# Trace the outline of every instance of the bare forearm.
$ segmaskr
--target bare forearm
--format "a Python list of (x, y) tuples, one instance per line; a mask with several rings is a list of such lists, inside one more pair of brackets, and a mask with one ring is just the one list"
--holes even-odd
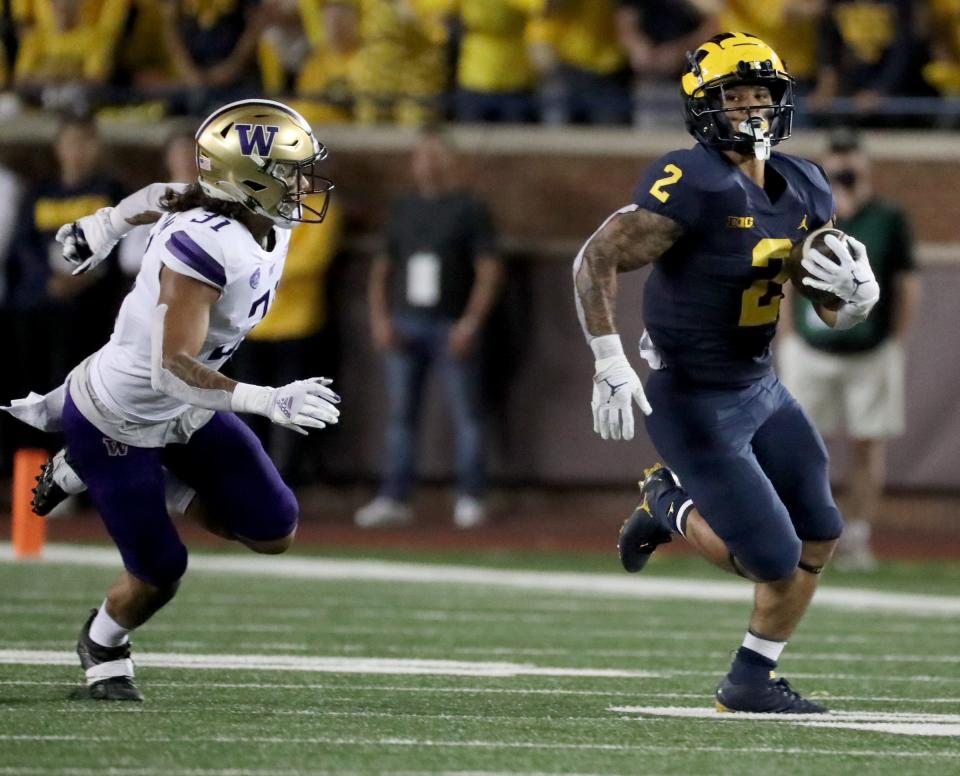
[(464, 313), (462, 317), (478, 326), (482, 325), (490, 313), (502, 283), (503, 269), (500, 261), (492, 257), (480, 258), (477, 263), (475, 280)]

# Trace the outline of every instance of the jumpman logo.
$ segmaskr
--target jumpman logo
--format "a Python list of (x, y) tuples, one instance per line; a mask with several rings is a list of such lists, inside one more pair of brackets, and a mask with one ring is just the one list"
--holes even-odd
[(797, 230), (801, 230), (810, 231), (807, 223), (807, 214), (805, 214), (800, 224), (798, 225)]
[(610, 382), (608, 378), (604, 378), (604, 382), (607, 384), (610, 389), (610, 397), (612, 398), (620, 388), (627, 384), (627, 381), (616, 385), (614, 385)]
[(867, 284), (869, 281), (865, 280), (861, 280), (857, 278), (855, 272), (851, 271), (851, 277), (855, 285), (854, 286), (853, 294), (854, 296), (858, 293), (860, 286)]

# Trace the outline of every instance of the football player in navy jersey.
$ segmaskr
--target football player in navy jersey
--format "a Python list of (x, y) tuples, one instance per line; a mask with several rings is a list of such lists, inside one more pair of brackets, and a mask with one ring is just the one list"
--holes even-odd
[[(771, 151), (773, 146), (790, 136), (793, 107), (792, 80), (776, 53), (760, 39), (743, 33), (721, 33), (692, 52), (681, 85), (688, 129), (698, 142), (694, 147), (669, 153), (651, 165), (629, 204), (610, 216), (580, 250), (574, 265), (575, 296), (581, 324), (596, 360), (592, 404), (595, 430), (606, 440), (634, 437), (633, 401), (642, 409), (648, 434), (669, 468), (657, 464), (644, 472), (641, 504), (620, 529), (620, 560), (629, 571), (640, 571), (656, 546), (679, 534), (712, 563), (755, 582), (755, 600), (747, 634), (730, 670), (717, 689), (718, 708), (725, 711), (823, 713), (825, 708), (802, 697), (772, 671), (805, 611), (842, 530), (842, 520), (830, 493), (826, 447), (809, 420), (772, 372), (770, 346), (778, 318), (783, 283), (795, 276), (786, 264), (793, 244), (832, 220), (834, 201), (823, 171), (812, 162)], [(837, 303), (817, 308), (825, 324), (845, 328), (864, 320), (880, 293), (861, 243), (829, 237), (826, 244), (839, 263), (812, 250), (803, 260), (805, 285), (834, 294)], [(652, 368), (645, 389), (624, 355), (614, 318), (618, 274), (652, 264), (644, 289), (642, 355)]]

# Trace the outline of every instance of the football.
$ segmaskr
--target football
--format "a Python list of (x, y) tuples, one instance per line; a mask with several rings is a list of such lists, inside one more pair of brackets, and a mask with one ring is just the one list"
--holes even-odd
[(802, 283), (803, 278), (811, 277), (810, 273), (802, 266), (801, 261), (811, 249), (815, 249), (828, 258), (839, 264), (839, 260), (834, 254), (825, 241), (826, 236), (832, 234), (842, 241), (846, 240), (846, 234), (836, 228), (824, 227), (812, 232), (804, 239), (794, 244), (790, 256), (791, 279), (794, 285), (801, 294), (815, 304), (821, 305), (831, 310), (839, 309), (845, 303), (841, 299), (829, 292), (813, 288)]

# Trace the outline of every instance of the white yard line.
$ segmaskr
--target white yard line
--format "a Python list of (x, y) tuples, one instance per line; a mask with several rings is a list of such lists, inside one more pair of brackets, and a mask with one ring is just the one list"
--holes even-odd
[(870, 711), (837, 711), (827, 714), (777, 715), (754, 713), (722, 713), (710, 708), (698, 707), (614, 706), (608, 711), (629, 715), (637, 715), (641, 718), (678, 718), (720, 721), (734, 723), (746, 721), (795, 725), (806, 727), (844, 729), (912, 736), (954, 738), (960, 736), (960, 715)]
[[(402, 583), (476, 585), (486, 587), (501, 587), (588, 596), (622, 597), (663, 600), (693, 600), (723, 602), (746, 602), (752, 599), (752, 587), (745, 582), (583, 573), (504, 570), (477, 567), (364, 560), (348, 560), (294, 556), (220, 555), (197, 553), (191, 555), (190, 566), (192, 572), (227, 573), (248, 576), (326, 580), (371, 581)], [(859, 589), (827, 588), (817, 591), (818, 606), (859, 611), (886, 611), (915, 615), (960, 615), (960, 597), (896, 593)], [(45, 546), (43, 562), (114, 568), (119, 566), (119, 556), (114, 549), (52, 544)], [(12, 548), (7, 542), (0, 545), (0, 562), (13, 560)]]
[[(182, 653), (137, 652), (136, 664), (143, 668), (166, 668), (232, 670), (270, 670), (312, 673), (469, 676), (502, 677), (532, 676), (610, 678), (664, 678), (666, 673), (634, 670), (549, 667), (515, 663), (497, 662), (331, 657), (309, 657), (282, 655), (194, 654)], [(35, 665), (74, 665), (77, 659), (70, 652), (38, 650), (0, 650), (0, 664)]]

